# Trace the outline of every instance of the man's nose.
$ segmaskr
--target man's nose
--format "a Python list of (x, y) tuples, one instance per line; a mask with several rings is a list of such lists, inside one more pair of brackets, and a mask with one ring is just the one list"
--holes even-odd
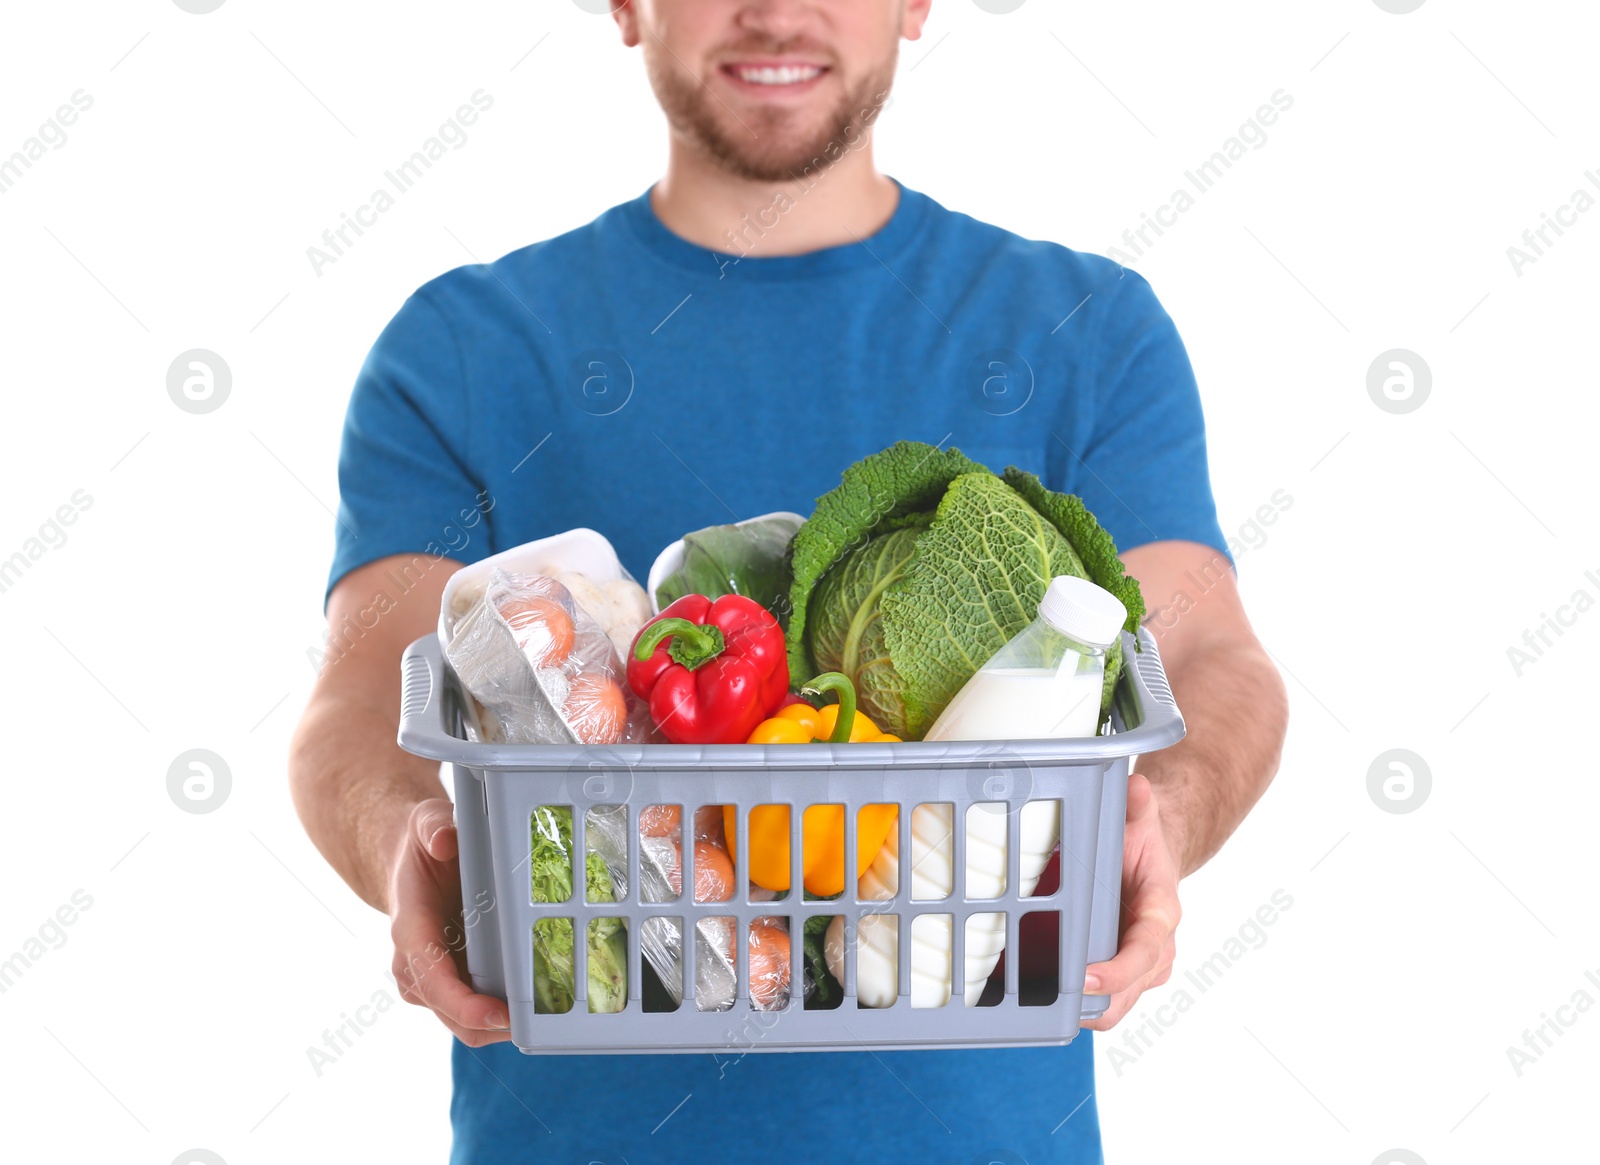
[[(815, 20), (819, 5), (818, 0), (749, 0), (741, 6), (734, 20), (742, 30), (760, 35), (773, 41), (769, 50), (776, 56), (791, 51), (798, 46), (785, 43), (804, 34)], [(857, 3), (861, 0), (844, 0), (844, 2)]]

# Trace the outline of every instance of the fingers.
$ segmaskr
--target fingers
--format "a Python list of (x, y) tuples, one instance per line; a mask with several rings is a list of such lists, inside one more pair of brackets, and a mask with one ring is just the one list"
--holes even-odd
[[(451, 1016), (432, 1007), (412, 988), (402, 985), (400, 993), (403, 1000), (414, 1005), (429, 1008), (445, 1027), (458, 1039), (470, 1047), (476, 1048), (511, 1039), (509, 1029), (491, 1027), (487, 1028), (466, 1026)], [(401, 980), (402, 961), (397, 957), (395, 967), (397, 980)], [(500, 1001), (477, 995), (477, 999), (488, 999), (490, 1003), (498, 1006), (503, 1013), (504, 1006)]]
[(397, 955), (395, 965), (396, 979), (402, 983), (401, 995), (406, 1001), (430, 1009), (454, 1036), (468, 1046), (475, 1048), (511, 1039), (506, 1004), (495, 998), (474, 993), (458, 976), (453, 959), (447, 958), (436, 966), (423, 968), (420, 960)]
[(1158, 968), (1145, 985), (1145, 990), (1164, 985), (1170, 980), (1175, 962), (1175, 939), (1169, 938)]
[(1175, 882), (1161, 871), (1154, 871), (1124, 889), (1133, 891), (1125, 906), (1129, 916), (1116, 957), (1106, 962), (1091, 964), (1086, 970), (1085, 991), (1092, 994), (1116, 993), (1143, 982), (1162, 968), (1164, 960), (1170, 962), (1173, 937), (1181, 915)]
[(1131, 925), (1124, 934), (1121, 945), (1115, 957), (1109, 961), (1089, 965), (1086, 972), (1085, 991), (1090, 994), (1114, 994), (1147, 981), (1159, 968), (1172, 936), (1171, 926), (1159, 927), (1155, 925)]
[(425, 853), (436, 861), (449, 861), (457, 858), (457, 843), (452, 804), (446, 799), (439, 798), (421, 802), (413, 808), (410, 821), (411, 831)]
[(512, 1038), (509, 1030), (488, 1030), (464, 1028), (439, 1015), (440, 1020), (455, 1037), (470, 1048), (478, 1048), (501, 1042), (507, 1042)]
[(398, 933), (392, 970), (403, 997), (407, 1001), (430, 1009), (465, 1042), (469, 1042), (465, 1033), (474, 1033), (482, 1037), (503, 1038), (509, 1026), (506, 1004), (496, 998), (474, 992), (461, 977), (453, 953), (435, 938), (414, 943)]
[(1126, 816), (1130, 824), (1137, 818), (1143, 818), (1153, 814), (1155, 807), (1153, 791), (1147, 778), (1140, 774), (1134, 773), (1129, 775)]
[[(510, 1039), (510, 1031), (504, 1027), (471, 1027), (435, 1008), (430, 1008), (441, 1023), (450, 1029), (450, 1034), (470, 1048), (482, 1048), (494, 1043), (500, 1043)], [(428, 1007), (426, 1002), (402, 991), (400, 997), (421, 1007)], [(489, 1000), (503, 1015), (507, 1007), (497, 999)], [(478, 995), (477, 999), (489, 999), (485, 995)]]
[(1128, 991), (1113, 995), (1108, 1002), (1107, 1008), (1103, 1015), (1095, 1019), (1080, 1021), (1080, 1027), (1098, 1031), (1110, 1030), (1126, 1016), (1142, 993), (1138, 991)]
[(1105, 1015), (1082, 1025), (1103, 1031), (1115, 1025), (1128, 1013), (1145, 990), (1168, 982), (1175, 959), (1175, 931), (1182, 915), (1177, 890), (1178, 875), (1163, 838), (1158, 804), (1147, 779), (1135, 773), (1129, 780), (1123, 895), (1125, 923), (1118, 951), (1112, 959), (1086, 967), (1084, 993), (1110, 995)]
[[(434, 1014), (447, 1029), (458, 1039), (469, 1046), (475, 1048), (498, 1042), (506, 1041), (511, 1038), (509, 1030), (498, 1028), (478, 1028), (468, 1027), (435, 1009)], [(420, 997), (402, 988), (401, 995), (404, 1000), (418, 1006), (428, 1006)], [(499, 1000), (492, 1000), (494, 1004), (499, 1004)]]
[(1102, 1031), (1110, 1029), (1125, 1017), (1146, 991), (1164, 984), (1169, 980), (1175, 959), (1175, 941), (1169, 937), (1156, 970), (1143, 980), (1124, 990), (1111, 993), (1106, 1010), (1102, 1016), (1096, 1019), (1082, 1022), (1080, 1026)]
[(459, 918), (459, 873), (455, 866), (456, 848), (453, 808), (448, 800), (436, 799), (417, 804), (408, 822), (413, 843), (412, 855), (401, 860), (393, 875), (390, 899), (392, 912), (391, 935), (395, 949), (392, 970), (403, 1000), (431, 1009), (458, 1039), (474, 1047), (509, 1038), (507, 1005), (495, 998), (477, 993), (464, 981), (460, 959), (465, 937), (452, 919)]

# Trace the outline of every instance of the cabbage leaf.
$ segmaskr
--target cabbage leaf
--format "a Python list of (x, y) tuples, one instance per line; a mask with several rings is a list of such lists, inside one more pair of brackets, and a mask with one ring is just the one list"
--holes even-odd
[[(1049, 581), (1058, 574), (1089, 578), (1121, 599), (1128, 611), (1127, 629), (1136, 632), (1145, 608), (1137, 581), (1125, 575), (1113, 540), (1078, 498), (1047, 490), (1036, 477), (1012, 466), (1000, 477), (960, 453), (914, 442), (901, 442), (850, 467), (795, 536), (788, 642), (792, 675), (839, 669), (854, 679), (862, 709), (886, 730), (909, 739), (920, 739), (956, 693), (995, 651), (1032, 621)], [(1101, 722), (1105, 717), (1122, 661), (1119, 643), (1108, 654)]]

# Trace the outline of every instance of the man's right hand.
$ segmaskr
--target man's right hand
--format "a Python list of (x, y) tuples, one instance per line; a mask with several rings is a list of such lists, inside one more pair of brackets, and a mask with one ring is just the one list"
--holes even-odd
[(290, 777), (298, 813), (319, 850), (362, 899), (390, 917), (394, 949), (393, 971), (403, 998), (432, 1010), (461, 1041), (474, 1048), (509, 1038), (506, 1003), (472, 991), (464, 969), (466, 932), (472, 925), (493, 925), (482, 917), (491, 902), (468, 902), (464, 921), (453, 807), (439, 778), (439, 763), (405, 754), (396, 743), (402, 692), (400, 662), (405, 646), (436, 627), (444, 584), (459, 563), (449, 559), (400, 554), (352, 570), (334, 587), (328, 602), (329, 648), (291, 750)]
[(475, 1048), (510, 1038), (506, 1003), (473, 991), (465, 978), (465, 926), (488, 924), (475, 912), (463, 921), (457, 838), (451, 801), (441, 798), (420, 801), (412, 810), (390, 860), (387, 897), (394, 948), (393, 972), (404, 1000), (431, 1009), (460, 1041)]

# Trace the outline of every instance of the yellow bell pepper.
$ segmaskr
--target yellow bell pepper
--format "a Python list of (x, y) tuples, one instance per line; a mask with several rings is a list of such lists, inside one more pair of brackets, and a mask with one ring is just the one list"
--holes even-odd
[[(900, 742), (900, 737), (880, 731), (871, 719), (857, 712), (850, 728), (848, 738), (849, 742)], [(819, 739), (832, 739), (841, 705), (829, 704), (818, 711), (817, 735)]]
[[(760, 723), (746, 742), (751, 744), (810, 743), (829, 740), (834, 734), (841, 705), (831, 704), (819, 709), (809, 704), (792, 704), (784, 707), (774, 716)], [(900, 737), (881, 732), (867, 716), (857, 713), (851, 726), (848, 742), (898, 742)]]
[[(844, 805), (821, 804), (808, 807), (803, 814), (804, 886), (812, 894), (827, 898), (844, 891)], [(790, 805), (763, 805), (752, 808), (748, 827), (751, 841), (750, 878), (755, 884), (772, 891), (787, 891), (790, 887)], [(857, 821), (857, 858), (855, 875), (858, 879), (870, 867), (898, 822), (898, 804), (875, 804), (861, 807)], [(737, 817), (733, 806), (724, 806), (724, 818), (730, 856), (736, 859)]]
[[(817, 709), (808, 704), (788, 705), (756, 728), (747, 743), (896, 742), (901, 738), (881, 732), (869, 718), (857, 713), (854, 686), (842, 673), (825, 673), (801, 689), (808, 692), (839, 691), (839, 703)], [(820, 804), (806, 808), (802, 824), (804, 854), (803, 879), (806, 891), (828, 898), (844, 891), (844, 805)], [(753, 882), (771, 891), (790, 889), (790, 806), (765, 804), (750, 810), (750, 877)], [(856, 878), (860, 877), (875, 859), (898, 821), (898, 804), (865, 805), (858, 813)], [(730, 856), (736, 857), (737, 819), (733, 806), (724, 807), (724, 818)]]
[[(757, 744), (792, 743), (810, 743), (816, 740), (820, 722), (820, 714), (818, 709), (808, 703), (786, 705), (774, 716), (761, 722), (755, 729), (747, 742)], [(833, 730), (830, 723), (828, 735)]]
[(802, 692), (814, 694), (836, 691), (839, 695), (838, 703), (817, 708), (807, 703), (787, 704), (773, 716), (759, 723), (746, 742), (754, 744), (796, 743), (899, 742), (901, 737), (881, 732), (870, 718), (858, 712), (855, 688), (850, 679), (841, 672), (829, 672), (819, 676), (802, 687)]

